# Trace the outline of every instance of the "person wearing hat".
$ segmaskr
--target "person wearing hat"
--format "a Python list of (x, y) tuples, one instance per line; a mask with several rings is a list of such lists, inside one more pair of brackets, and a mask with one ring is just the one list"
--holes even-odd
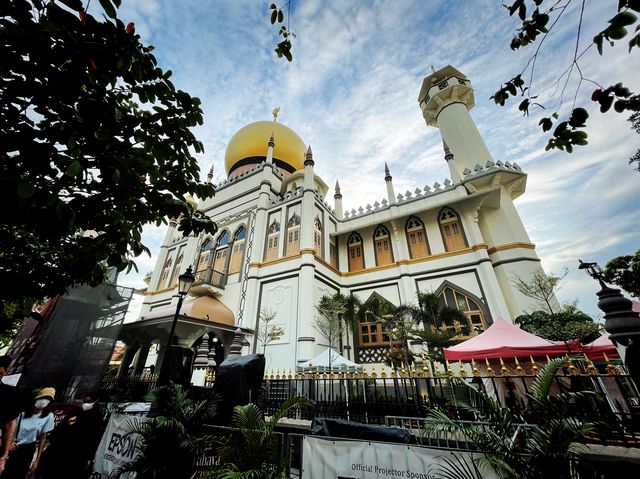
[(2, 383), (2, 379), (6, 374), (12, 360), (10, 356), (0, 356), (0, 430), (2, 433), (0, 440), (0, 476), (4, 469), (8, 458), (12, 441), (14, 435), (18, 416), (20, 412), (20, 406), (19, 395), (15, 387)]
[(25, 479), (29, 473), (33, 473), (37, 468), (46, 442), (47, 434), (54, 429), (54, 417), (48, 407), (55, 396), (55, 389), (51, 387), (46, 387), (39, 390), (34, 399), (30, 408), (19, 416), (16, 428), (15, 438), (1, 479)]

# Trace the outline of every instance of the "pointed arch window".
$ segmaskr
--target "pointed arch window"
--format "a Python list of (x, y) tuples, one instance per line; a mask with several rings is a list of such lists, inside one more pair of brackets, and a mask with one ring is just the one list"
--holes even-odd
[(180, 254), (177, 259), (175, 265), (170, 286), (173, 287), (177, 285), (179, 276), (181, 274), (180, 270), (183, 259), (183, 254)]
[(232, 249), (230, 265), (229, 270), (229, 274), (233, 274), (239, 272), (240, 270), (245, 249), (246, 229), (244, 226), (241, 226), (234, 235), (234, 239)]
[(207, 238), (203, 243), (200, 249), (200, 252), (196, 269), (196, 279), (206, 271), (210, 264), (212, 253), (213, 246), (214, 244), (211, 238)]
[(337, 245), (334, 239), (330, 239), (329, 248), (329, 261), (331, 266), (332, 266), (336, 269), (338, 269), (338, 254)]
[(289, 256), (298, 254), (300, 250), (300, 219), (295, 213), (290, 219), (287, 224), (287, 236), (286, 255)]
[(280, 225), (275, 219), (269, 227), (267, 234), (267, 244), (265, 257), (265, 261), (273, 260), (278, 258)]
[(455, 210), (445, 207), (439, 213), (438, 219), (441, 232), (446, 251), (455, 251), (465, 248), (467, 244), (461, 222), (459, 216)]
[(376, 265), (379, 266), (385, 265), (393, 263), (393, 256), (389, 231), (385, 226), (379, 225), (374, 231), (374, 245), (375, 249)]
[(425, 228), (421, 220), (414, 216), (411, 216), (407, 221), (405, 229), (406, 229), (407, 240), (409, 248), (410, 258), (422, 258), (430, 255)]
[(464, 313), (470, 321), (472, 329), (476, 332), (483, 332), (487, 327), (487, 323), (482, 309), (478, 301), (470, 296), (450, 286), (445, 286), (438, 295), (442, 306), (457, 309)]
[(349, 269), (351, 271), (356, 271), (364, 269), (364, 259), (363, 244), (361, 236), (357, 233), (352, 233), (348, 240)]
[(319, 218), (316, 216), (314, 223), (314, 249), (317, 257), (322, 257), (322, 225)]
[(171, 273), (173, 261), (172, 258), (168, 258), (165, 262), (158, 285), (158, 288), (163, 288), (167, 286), (167, 281)]
[(225, 230), (218, 238), (216, 245), (215, 256), (213, 266), (213, 270), (220, 273), (224, 273), (227, 266), (227, 260), (229, 257), (230, 250), (229, 245), (229, 232)]

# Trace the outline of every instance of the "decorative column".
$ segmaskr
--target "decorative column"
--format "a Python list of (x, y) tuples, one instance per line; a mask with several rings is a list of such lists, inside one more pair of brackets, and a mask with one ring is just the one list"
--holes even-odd
[(205, 334), (202, 338), (202, 340), (197, 350), (195, 359), (193, 365), (193, 370), (191, 379), (191, 383), (196, 386), (204, 386), (206, 381), (206, 377), (208, 365), (209, 341), (209, 335)]
[(151, 345), (152, 344), (148, 343), (140, 346), (134, 367), (133, 375), (140, 375), (143, 373), (146, 363), (150, 349)]
[[(304, 184), (301, 213), (301, 257), (298, 288), (298, 314), (296, 330), (298, 346), (296, 361), (307, 361), (314, 356), (316, 332), (312, 325), (315, 311), (313, 302), (315, 259), (314, 241), (313, 237), (315, 214), (314, 161), (310, 145), (305, 155), (304, 168)], [(298, 366), (292, 361), (291, 367)]]
[(342, 198), (340, 186), (337, 180), (336, 180), (334, 197), (334, 201), (335, 213), (338, 219), (340, 220), (344, 219), (343, 211)]
[(233, 340), (229, 350), (228, 358), (240, 357), (242, 354), (242, 345), (244, 337), (240, 328), (238, 328), (235, 332)]
[(457, 184), (461, 183), (461, 178), (459, 173), (456, 169), (454, 163), (454, 156), (451, 152), (445, 141), (443, 139), (444, 154), (445, 152), (444, 158), (446, 162), (450, 172), (451, 179), (453, 184)]
[(117, 374), (117, 378), (125, 377), (128, 376), (128, 370), (133, 360), (135, 355), (139, 348), (139, 342), (133, 342), (126, 345), (124, 354), (122, 358), (120, 366)]
[(396, 198), (393, 185), (392, 182), (392, 177), (389, 170), (387, 163), (385, 161), (385, 179), (387, 191), (388, 200), (390, 205), (396, 203)]

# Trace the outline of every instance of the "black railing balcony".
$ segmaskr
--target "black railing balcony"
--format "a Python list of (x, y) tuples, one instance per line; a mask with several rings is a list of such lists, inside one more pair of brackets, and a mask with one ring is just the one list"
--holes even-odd
[(212, 268), (208, 268), (195, 272), (195, 280), (189, 292), (194, 295), (201, 295), (220, 294), (223, 292), (227, 279), (227, 275), (219, 271), (217, 271)]

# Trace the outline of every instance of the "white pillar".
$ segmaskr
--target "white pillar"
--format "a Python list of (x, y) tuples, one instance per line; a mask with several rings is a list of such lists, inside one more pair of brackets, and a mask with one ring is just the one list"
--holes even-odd
[(387, 163), (385, 161), (385, 177), (387, 193), (389, 204), (395, 204), (396, 202), (396, 198), (392, 182), (392, 177), (389, 170)]
[(340, 220), (344, 219), (343, 211), (342, 198), (340, 186), (336, 179), (334, 198), (334, 204), (336, 217)]

